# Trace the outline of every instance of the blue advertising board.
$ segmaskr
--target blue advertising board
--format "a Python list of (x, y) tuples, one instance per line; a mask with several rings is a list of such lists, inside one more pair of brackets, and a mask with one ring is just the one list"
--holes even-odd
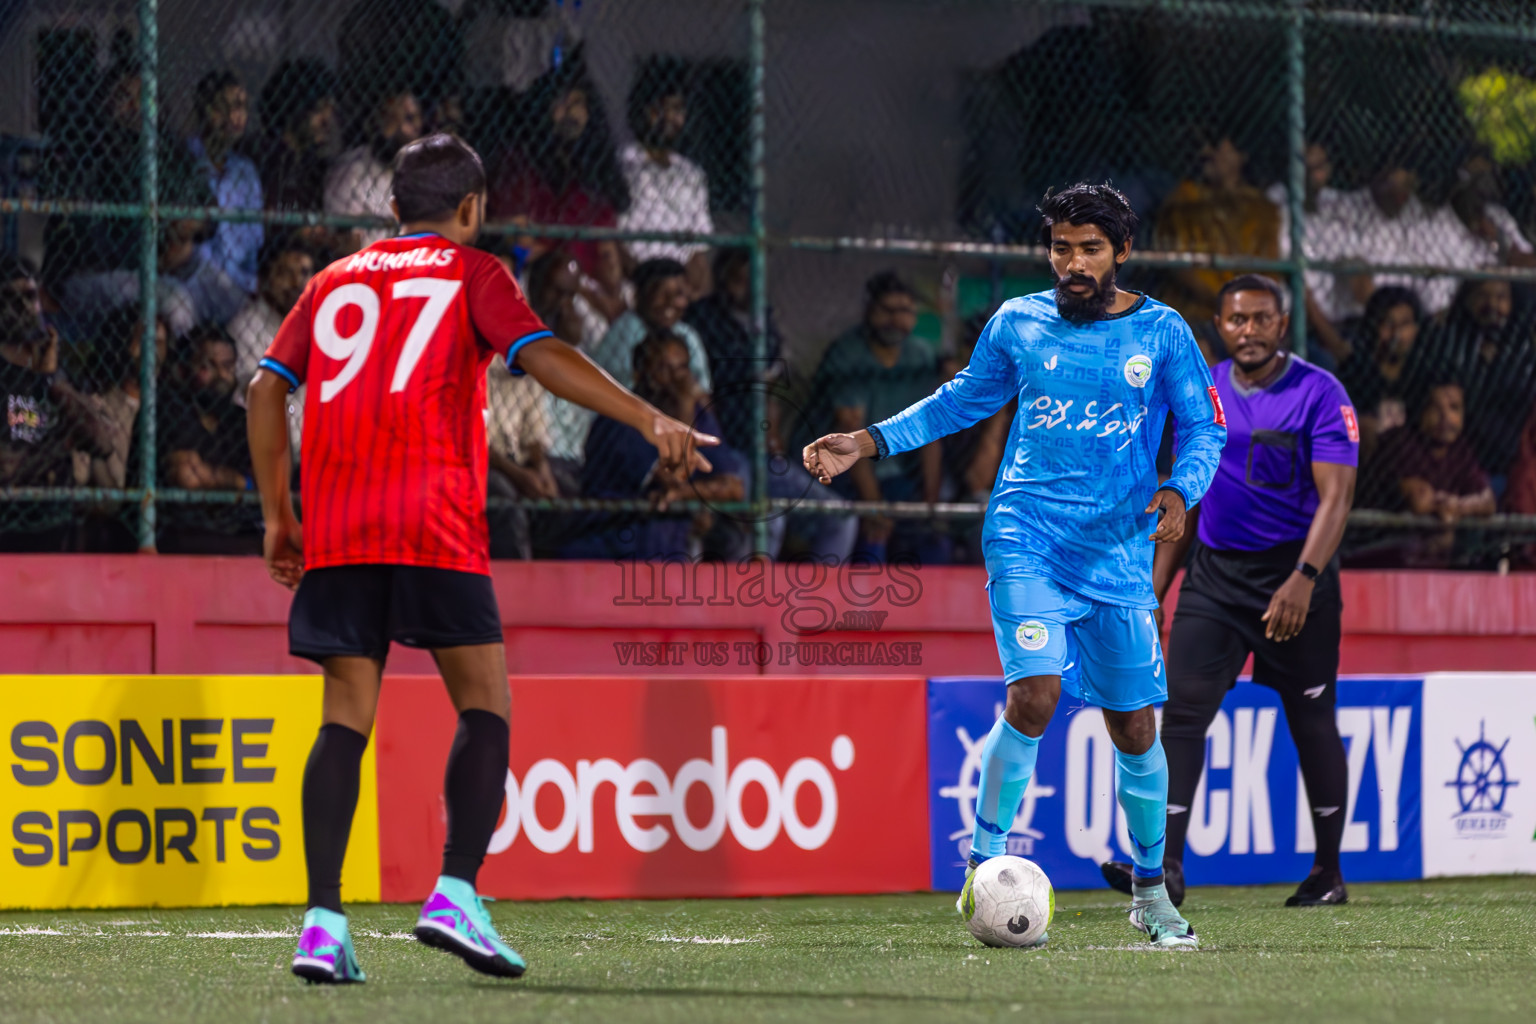
[[(1310, 812), (1292, 743), (1276, 692), (1243, 679), (1227, 696), (1207, 735), (1207, 763), (1190, 814), (1185, 874), (1190, 885), (1297, 882), (1311, 869), (1314, 846)], [(1413, 879), (1422, 875), (1421, 787), (1423, 681), (1418, 678), (1341, 678), (1337, 714), (1347, 753), (1349, 797), (1343, 843), (1342, 873), (1353, 882)], [(1099, 711), (1064, 697), (1040, 745), (1037, 766), (1009, 838), (1009, 852), (1036, 861), (1060, 890), (1104, 887), (1098, 865), (1107, 859), (1130, 861), (1124, 818), (1114, 797), (1114, 752)], [(1002, 678), (930, 678), (928, 686), (929, 792), (934, 889), (957, 892), (963, 884), (982, 746), (1005, 700)]]

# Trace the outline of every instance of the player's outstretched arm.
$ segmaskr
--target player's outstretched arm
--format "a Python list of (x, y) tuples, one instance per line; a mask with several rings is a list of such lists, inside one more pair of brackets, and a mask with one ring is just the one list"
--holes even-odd
[(720, 439), (696, 430), (664, 414), (623, 386), (574, 347), (552, 337), (534, 341), (522, 347), (517, 354), (517, 365), (557, 397), (570, 401), (638, 430), (657, 449), (661, 470), (668, 472), (709, 472), (714, 468), (698, 447), (720, 445)]
[(253, 474), (261, 495), (265, 529), (264, 554), (269, 573), (275, 581), (291, 589), (296, 588), (303, 573), (302, 528), (294, 513), (289, 486), (291, 459), (285, 406), (290, 384), (275, 373), (263, 369), (258, 371), (248, 390), (248, 439), (252, 458)]
[(877, 453), (877, 446), (870, 432), (866, 429), (851, 433), (835, 433), (825, 435), (805, 447), (802, 452), (804, 468), (823, 484), (829, 484), (833, 478), (853, 467), (862, 458), (874, 457)]

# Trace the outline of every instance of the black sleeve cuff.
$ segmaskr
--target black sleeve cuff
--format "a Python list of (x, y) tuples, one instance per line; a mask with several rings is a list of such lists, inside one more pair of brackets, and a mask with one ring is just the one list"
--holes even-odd
[(882, 433), (877, 426), (871, 425), (866, 428), (876, 446), (876, 451), (872, 459), (877, 460), (886, 458), (890, 455), (888, 445)]

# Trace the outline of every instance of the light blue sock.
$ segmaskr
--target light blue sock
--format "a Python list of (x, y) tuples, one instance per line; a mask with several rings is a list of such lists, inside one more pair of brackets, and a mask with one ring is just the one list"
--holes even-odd
[[(1119, 802), (1124, 811), (1134, 853), (1134, 874), (1137, 879), (1154, 878), (1162, 874), (1166, 835), (1168, 771), (1164, 749), (1158, 736), (1149, 750), (1137, 756), (1116, 750), (1116, 791)], [(1142, 838), (1153, 838), (1152, 843), (1144, 844)]]
[(1006, 854), (1008, 835), (1035, 767), (1039, 739), (1026, 736), (999, 717), (983, 746), (971, 856), (979, 861)]

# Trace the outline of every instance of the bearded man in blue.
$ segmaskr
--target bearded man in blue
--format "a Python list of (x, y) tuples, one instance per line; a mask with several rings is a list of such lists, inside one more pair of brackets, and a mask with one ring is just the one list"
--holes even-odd
[[(1151, 580), (1154, 544), (1181, 538), (1187, 513), (1212, 482), (1227, 432), (1213, 382), (1190, 328), (1171, 307), (1116, 285), (1116, 271), (1129, 257), (1137, 219), (1124, 195), (1107, 185), (1079, 184), (1043, 199), (1043, 236), (1058, 283), (1055, 290), (1009, 300), (991, 317), (966, 369), (928, 398), (854, 434), (828, 434), (803, 449), (805, 468), (825, 484), (863, 458), (879, 459), (918, 448), (990, 416), (1016, 397), (1019, 405), (986, 514), (983, 539), (995, 636), (1007, 684), (1006, 708), (985, 742), (969, 869), (958, 906), (964, 914), (977, 865), (1006, 851), (1007, 837), (1034, 768), (1037, 748), (1063, 691), (1100, 708), (1116, 751), (1116, 789), (1136, 854), (1131, 920), (1158, 948), (1197, 948), (1196, 934), (1169, 900), (1163, 874), (1168, 772), (1152, 706), (1168, 699)], [(1171, 477), (1160, 485), (1155, 463), (1168, 414), (1174, 419), (1175, 460)]]

